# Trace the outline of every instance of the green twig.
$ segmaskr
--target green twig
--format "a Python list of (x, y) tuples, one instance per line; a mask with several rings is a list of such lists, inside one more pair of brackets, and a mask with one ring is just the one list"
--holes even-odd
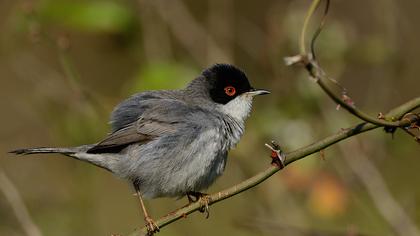
[(301, 33), (300, 40), (300, 56), (291, 57), (286, 60), (290, 64), (303, 64), (310, 76), (314, 78), (325, 93), (338, 104), (349, 112), (362, 120), (379, 126), (394, 127), (405, 127), (411, 124), (408, 120), (396, 120), (392, 118), (386, 119), (380, 119), (373, 117), (362, 111), (356, 108), (352, 102), (349, 102), (337, 95), (332, 90), (325, 82), (327, 80), (331, 81), (342, 89), (342, 95), (346, 95), (346, 90), (334, 80), (328, 77), (320, 67), (318, 62), (315, 59), (314, 51), (315, 42), (321, 31), (325, 23), (326, 15), (328, 13), (329, 5), (329, 0), (327, 0), (323, 16), (318, 28), (312, 38), (311, 43), (311, 51), (313, 55), (308, 55), (306, 51), (305, 35), (307, 31), (310, 20), (319, 5), (321, 0), (314, 0), (311, 4), (306, 16)]
[[(400, 120), (395, 117), (387, 117), (383, 119), (380, 119), (373, 117), (358, 109), (352, 104), (345, 101), (338, 96), (326, 85), (324, 75), (323, 77), (321, 69), (316, 66), (305, 66), (311, 76), (315, 78), (318, 84), (325, 93), (333, 100), (338, 104), (349, 112), (362, 120), (379, 126), (392, 127), (404, 127), (409, 126), (412, 122), (409, 120)], [(412, 100), (420, 100), (420, 98), (416, 98)], [(313, 62), (308, 62), (311, 63)], [(312, 65), (314, 64), (309, 64)]]
[(302, 55), (306, 55), (306, 42), (305, 37), (310, 20), (315, 11), (319, 5), (319, 4), (321, 0), (314, 0), (311, 4), (309, 9), (306, 15), (301, 33), (300, 38), (300, 54)]

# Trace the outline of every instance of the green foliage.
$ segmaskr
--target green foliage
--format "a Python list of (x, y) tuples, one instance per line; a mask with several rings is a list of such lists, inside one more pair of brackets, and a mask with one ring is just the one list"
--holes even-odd
[(190, 70), (191, 69), (178, 64), (155, 63), (142, 68), (142, 70), (137, 74), (133, 80), (128, 83), (126, 91), (131, 94), (137, 92), (147, 90), (176, 89), (184, 87), (189, 81), (196, 76), (199, 72)]
[(42, 3), (40, 9), (40, 18), (48, 23), (66, 27), (78, 30), (93, 32), (118, 33), (128, 31), (134, 23), (134, 19), (132, 11), (127, 7), (117, 2), (105, 1), (85, 1), (81, 2), (64, 0), (49, 0)]

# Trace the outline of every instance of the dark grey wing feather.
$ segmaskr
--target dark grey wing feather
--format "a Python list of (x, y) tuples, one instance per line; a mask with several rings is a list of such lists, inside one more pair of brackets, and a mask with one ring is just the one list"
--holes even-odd
[(192, 109), (187, 105), (181, 101), (170, 99), (150, 99), (142, 102), (143, 108), (146, 107), (142, 113), (142, 115), (133, 122), (117, 130), (110, 134), (103, 140), (87, 151), (89, 153), (110, 153), (118, 152), (129, 145), (135, 143), (145, 143), (153, 139), (161, 136), (173, 134), (181, 127), (187, 125), (187, 118), (188, 114)]
[(137, 121), (142, 115), (146, 110), (153, 108), (158, 100), (167, 99), (176, 99), (179, 95), (178, 91), (168, 91), (150, 91), (139, 93), (134, 95), (117, 105), (111, 115), (111, 120), (112, 132), (122, 129)]
[(118, 152), (130, 144), (135, 143), (147, 142), (149, 140), (153, 138), (153, 137), (147, 135), (143, 135), (137, 132), (135, 125), (130, 125), (126, 127), (116, 131), (110, 134), (103, 140), (88, 150), (87, 153), (113, 153)]

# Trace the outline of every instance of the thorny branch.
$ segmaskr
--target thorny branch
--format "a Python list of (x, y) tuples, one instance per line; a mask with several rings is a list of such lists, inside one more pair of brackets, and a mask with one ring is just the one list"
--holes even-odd
[[(310, 19), (320, 4), (321, 0), (314, 0), (311, 5), (306, 16), (300, 39), (300, 55), (285, 58), (286, 64), (290, 65), (295, 64), (299, 64), (303, 65), (311, 77), (315, 78), (317, 82), (326, 94), (339, 105), (357, 117), (364, 121), (351, 127), (342, 130), (319, 141), (291, 152), (285, 154), (286, 158), (283, 168), (296, 161), (318, 152), (336, 143), (364, 132), (382, 127), (387, 128), (393, 132), (396, 128), (400, 128), (415, 137), (416, 141), (420, 139), (408, 130), (412, 129), (419, 129), (420, 118), (420, 114), (410, 114), (410, 112), (420, 107), (420, 97), (415, 98), (393, 109), (384, 116), (381, 112), (377, 119), (356, 108), (350, 97), (347, 96), (345, 88), (341, 86), (334, 80), (326, 75), (315, 59), (315, 42), (324, 25), (329, 6), (329, 0), (326, 0), (326, 4), (322, 20), (311, 41), (311, 53), (307, 55), (305, 44), (305, 37)], [(255, 186), (263, 182), (281, 169), (278, 165), (273, 165), (252, 177), (236, 185), (216, 193), (207, 196), (208, 202), (208, 206), (234, 196)], [(200, 210), (202, 206), (200, 202), (195, 202), (173, 212), (157, 220), (156, 224), (161, 228), (174, 222), (196, 211)], [(331, 81), (343, 91), (341, 97), (337, 96), (325, 83), (326, 80)], [(147, 229), (144, 227), (133, 231), (129, 236), (142, 235), (147, 235)]]
[[(299, 64), (303, 65), (311, 77), (315, 79), (315, 80), (325, 93), (341, 107), (342, 107), (357, 117), (369, 123), (375, 124), (380, 126), (389, 127), (402, 128), (407, 127), (415, 123), (417, 118), (411, 119), (404, 119), (400, 120), (393, 117), (382, 117), (379, 112), (378, 118), (373, 117), (356, 108), (353, 101), (347, 94), (346, 89), (339, 85), (337, 81), (327, 76), (316, 60), (315, 49), (315, 42), (325, 23), (326, 16), (329, 9), (330, 0), (326, 0), (326, 4), (323, 16), (319, 26), (314, 35), (311, 41), (311, 54), (307, 54), (306, 49), (306, 42), (305, 37), (308, 25), (310, 20), (322, 0), (314, 0), (311, 5), (305, 19), (303, 29), (300, 38), (300, 54), (295, 56), (285, 58), (286, 65), (290, 65)], [(326, 81), (330, 81), (341, 89), (342, 92), (341, 97), (335, 94), (332, 90), (326, 83)]]

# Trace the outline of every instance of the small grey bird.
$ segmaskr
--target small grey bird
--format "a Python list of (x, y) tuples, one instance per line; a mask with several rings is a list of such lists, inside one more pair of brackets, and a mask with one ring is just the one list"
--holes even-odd
[(149, 233), (152, 234), (159, 229), (148, 214), (144, 206), (142, 197), (148, 198), (167, 197), (178, 197), (187, 196), (190, 201), (194, 195), (197, 201), (201, 195), (200, 191), (209, 187), (223, 172), (225, 167), (228, 151), (238, 143), (244, 132), (244, 123), (250, 113), (254, 96), (268, 94), (268, 91), (254, 89), (250, 84), (244, 72), (230, 64), (216, 64), (202, 72), (200, 76), (191, 81), (185, 89), (174, 90), (147, 91), (136, 94), (119, 104), (112, 113), (111, 118), (112, 132), (103, 140), (95, 144), (66, 148), (47, 148), (49, 147), (20, 149), (11, 152), (17, 154), (60, 153), (79, 160), (85, 161), (110, 171), (117, 176), (130, 181), (133, 185), (139, 198)]

